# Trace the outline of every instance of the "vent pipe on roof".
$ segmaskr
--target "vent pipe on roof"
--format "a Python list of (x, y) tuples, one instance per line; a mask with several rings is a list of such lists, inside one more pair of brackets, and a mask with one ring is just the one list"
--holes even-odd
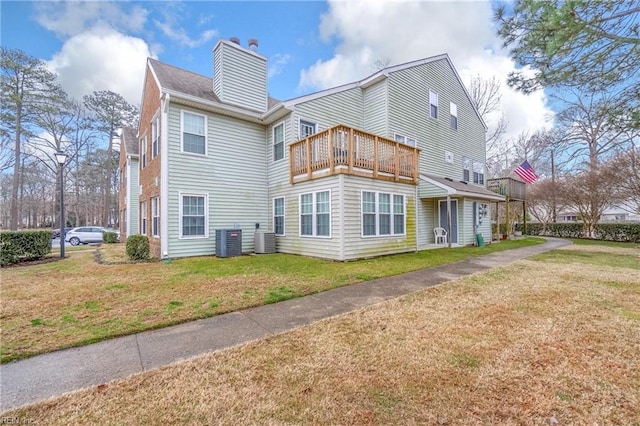
[(237, 37), (231, 37), (229, 40), (234, 43), (240, 45), (240, 39)]
[(252, 51), (256, 51), (258, 48), (258, 39), (252, 38), (248, 40), (249, 47)]

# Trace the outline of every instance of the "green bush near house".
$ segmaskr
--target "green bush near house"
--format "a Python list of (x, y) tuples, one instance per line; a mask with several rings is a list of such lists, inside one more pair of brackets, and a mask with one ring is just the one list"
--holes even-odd
[(23, 260), (35, 260), (44, 258), (51, 252), (51, 242), (53, 235), (52, 231), (7, 231), (0, 233), (0, 265), (3, 266), (13, 264)]
[(106, 244), (110, 244), (117, 243), (118, 241), (118, 234), (115, 232), (104, 232), (103, 237), (103, 242)]
[(150, 259), (150, 247), (148, 237), (144, 235), (132, 235), (128, 237), (126, 244), (126, 253), (129, 260), (134, 261), (142, 261)]

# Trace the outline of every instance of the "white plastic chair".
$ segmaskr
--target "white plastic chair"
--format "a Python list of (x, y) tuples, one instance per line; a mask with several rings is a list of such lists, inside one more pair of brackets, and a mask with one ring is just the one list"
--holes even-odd
[(446, 245), (447, 243), (447, 232), (444, 228), (440, 227), (437, 227), (433, 230), (435, 238), (435, 243), (437, 244), (441, 243)]

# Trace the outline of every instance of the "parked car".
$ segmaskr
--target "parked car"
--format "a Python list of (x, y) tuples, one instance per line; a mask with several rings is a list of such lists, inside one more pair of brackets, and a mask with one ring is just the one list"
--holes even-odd
[(102, 227), (92, 226), (86, 226), (84, 227), (77, 227), (72, 229), (66, 233), (65, 240), (74, 246), (82, 244), (95, 243), (101, 243), (103, 240), (103, 236), (104, 232), (114, 232)]
[[(60, 230), (61, 229), (57, 228), (53, 230), (53, 239), (55, 239), (60, 237)], [(72, 227), (65, 227), (64, 230), (66, 236), (66, 233), (73, 229)]]

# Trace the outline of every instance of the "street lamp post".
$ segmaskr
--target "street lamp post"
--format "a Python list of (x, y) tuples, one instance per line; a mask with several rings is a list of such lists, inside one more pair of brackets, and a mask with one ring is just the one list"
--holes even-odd
[(67, 154), (61, 151), (57, 151), (55, 155), (56, 159), (59, 166), (60, 194), (60, 258), (65, 258), (65, 230), (64, 207), (64, 182), (63, 171), (64, 165), (67, 159)]

